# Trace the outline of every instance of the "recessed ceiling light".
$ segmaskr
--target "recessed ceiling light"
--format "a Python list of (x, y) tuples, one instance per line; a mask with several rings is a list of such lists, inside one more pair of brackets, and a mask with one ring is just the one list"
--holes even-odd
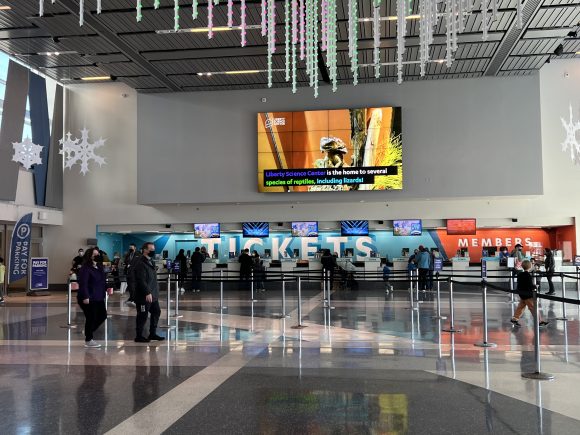
[(10, 7), (12, 6), (5, 5), (0, 5), (0, 11), (5, 11), (13, 9)]
[(81, 77), (81, 80), (84, 81), (102, 81), (111, 80), (111, 76), (90, 76), (88, 77)]
[[(196, 27), (194, 28), (187, 28), (175, 30), (174, 29), (160, 30), (155, 31), (156, 34), (166, 34), (189, 33), (209, 33), (209, 27)], [(230, 27), (226, 26), (217, 26), (212, 28), (213, 32), (241, 31), (241, 26), (234, 26)], [(247, 25), (245, 30), (254, 30), (261, 29), (261, 25)]]
[(227, 71), (224, 73), (228, 75), (243, 74), (255, 74), (260, 73), (265, 71), (259, 70), (239, 70), (237, 71)]

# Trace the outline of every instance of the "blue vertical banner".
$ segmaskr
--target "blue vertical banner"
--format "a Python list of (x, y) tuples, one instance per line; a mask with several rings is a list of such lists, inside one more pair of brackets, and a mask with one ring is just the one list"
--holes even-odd
[(48, 279), (49, 263), (49, 259), (45, 257), (35, 257), (30, 259), (30, 270), (29, 287), (31, 291), (38, 290), (48, 290)]
[(9, 266), (8, 283), (15, 282), (28, 276), (28, 272), (30, 253), (32, 221), (32, 212), (21, 217), (17, 223), (12, 234), (9, 261)]
[(50, 144), (50, 126), (46, 84), (46, 80), (36, 74), (29, 72), (29, 93), (30, 115), (32, 135), (32, 141), (36, 144), (44, 147), (41, 154), (42, 164), (37, 165), (33, 168), (35, 191), (35, 204), (44, 207), (46, 198), (46, 183), (47, 179)]

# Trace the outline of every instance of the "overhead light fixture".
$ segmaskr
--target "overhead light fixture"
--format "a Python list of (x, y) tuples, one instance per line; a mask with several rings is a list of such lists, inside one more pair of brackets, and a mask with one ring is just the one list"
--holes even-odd
[(0, 5), (0, 11), (7, 11), (12, 9), (11, 6), (5, 5)]
[(228, 75), (247, 74), (255, 74), (265, 72), (267, 71), (261, 70), (240, 70), (238, 71), (226, 71), (225, 74)]
[[(70, 54), (77, 54), (77, 52), (75, 51), (55, 51), (51, 52), (40, 52), (36, 53), (36, 55), (43, 56), (56, 56)], [(29, 56), (31, 55), (27, 55), (25, 56)]]
[(112, 80), (112, 77), (110, 76), (90, 76), (86, 77), (81, 77), (80, 80), (85, 81), (105, 81)]
[[(198, 72), (197, 75), (200, 76), (224, 75), (239, 75), (267, 73), (267, 70), (234, 70), (230, 71), (225, 71), (203, 72)], [(286, 70), (282, 69), (274, 69), (271, 71), (278, 72), (282, 72)]]
[[(385, 17), (380, 17), (379, 21), (395, 21), (397, 20), (397, 16), (389, 16)], [(418, 14), (414, 14), (416, 15), (408, 15), (404, 18), (407, 20), (417, 20), (421, 18), (422, 17)], [(370, 17), (364, 17), (366, 18), (361, 18), (360, 17), (359, 22), (372, 22), (374, 18)]]

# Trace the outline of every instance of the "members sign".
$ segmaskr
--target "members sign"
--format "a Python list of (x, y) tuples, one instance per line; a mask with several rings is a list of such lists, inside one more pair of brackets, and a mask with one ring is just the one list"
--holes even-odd
[(30, 213), (25, 215), (19, 220), (14, 229), (11, 242), (9, 269), (9, 275), (8, 282), (11, 283), (27, 277), (30, 253), (31, 232), (32, 220), (32, 213)]
[(30, 277), (29, 286), (31, 290), (48, 290), (48, 278), (49, 262), (48, 258), (31, 258), (30, 265)]

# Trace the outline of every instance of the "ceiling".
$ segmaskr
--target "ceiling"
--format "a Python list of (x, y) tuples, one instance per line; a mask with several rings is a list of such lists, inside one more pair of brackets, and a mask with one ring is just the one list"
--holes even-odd
[[(261, 36), (260, 30), (247, 30), (247, 47), (240, 47), (240, 31), (215, 32), (213, 40), (208, 40), (206, 33), (157, 34), (157, 30), (173, 29), (173, 0), (161, 0), (160, 10), (153, 10), (153, 0), (143, 0), (142, 22), (136, 23), (135, 0), (102, 0), (102, 14), (96, 15), (97, 0), (85, 0), (85, 25), (79, 26), (79, 0), (45, 0), (45, 16), (38, 17), (38, 0), (0, 0), (0, 5), (10, 6), (12, 10), (0, 11), (0, 49), (62, 83), (80, 83), (80, 77), (111, 75), (140, 92), (166, 92), (263, 88), (267, 86), (267, 73), (200, 76), (199, 72), (217, 72), (267, 69), (266, 38)], [(459, 46), (450, 68), (443, 63), (428, 63), (424, 79), (419, 76), (419, 65), (404, 65), (404, 80), (522, 75), (531, 74), (547, 62), (561, 43), (564, 49), (560, 57), (574, 57), (580, 50), (580, 39), (570, 33), (580, 30), (580, 0), (525, 0), (523, 7), (523, 29), (516, 29), (516, 0), (498, 0), (499, 9), (498, 18), (492, 25), (487, 42), (482, 41), (481, 14), (477, 11), (468, 18), (465, 33), (459, 36)], [(352, 84), (352, 77), (348, 55), (347, 0), (338, 0), (338, 68), (339, 84)], [(396, 62), (396, 22), (383, 22), (381, 38), (381, 62)], [(372, 64), (373, 48), (372, 22), (360, 22), (359, 27), (359, 64)], [(207, 26), (206, 1), (200, 0), (199, 17), (194, 23), (191, 16), (191, 0), (181, 0), (181, 29)], [(419, 59), (419, 22), (408, 20), (405, 62)], [(360, 66), (359, 83), (396, 80), (396, 66), (386, 65), (381, 68), (381, 79), (375, 79), (373, 67)], [(445, 26), (442, 17), (437, 25), (430, 55), (432, 59), (446, 59)], [(273, 68), (284, 69), (283, 4), (281, 0), (277, 8), (278, 54), (274, 56)], [(247, 0), (247, 25), (260, 24), (260, 0)], [(223, 0), (214, 10), (214, 26), (224, 26), (227, 22), (227, 3)], [(395, 0), (384, 0), (380, 16), (396, 16)], [(371, 0), (358, 0), (360, 17), (372, 17)], [(288, 86), (283, 72), (275, 72), (273, 78), (275, 87)], [(300, 62), (298, 72), (299, 85), (308, 85), (304, 64)], [(45, 52), (74, 52), (57, 56), (37, 55)], [(239, 20), (239, 2), (235, 1), (234, 18)], [(415, 0), (412, 11), (417, 14), (418, 4)]]

